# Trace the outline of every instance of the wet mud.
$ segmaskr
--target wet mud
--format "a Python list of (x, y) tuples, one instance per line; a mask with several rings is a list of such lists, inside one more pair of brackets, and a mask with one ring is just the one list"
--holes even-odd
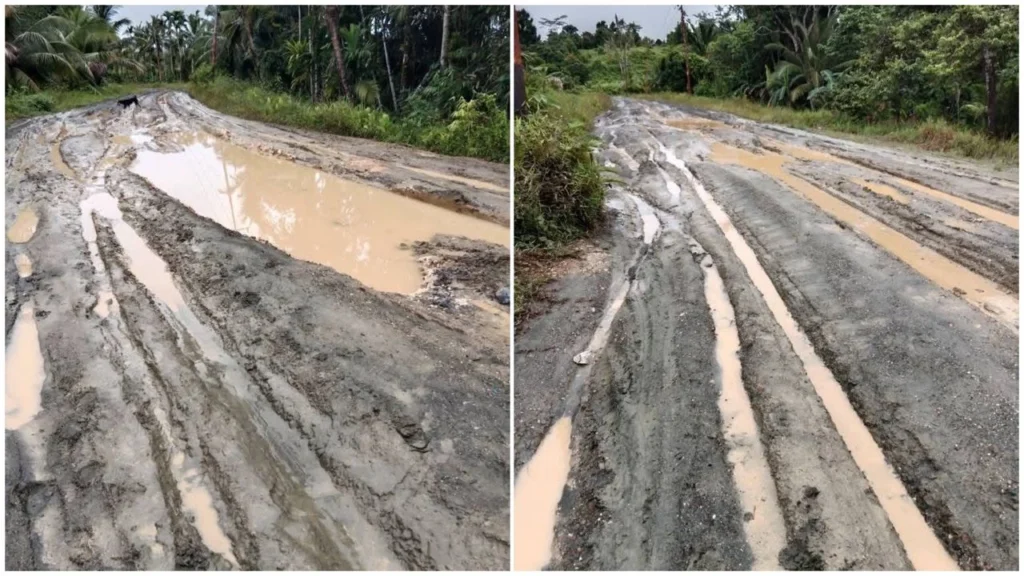
[[(218, 115), (179, 93), (151, 93), (127, 111), (112, 102), (17, 124), (7, 131), (8, 164), (6, 230), (7, 365), (6, 564), (11, 569), (306, 569), (503, 569), (509, 566), (508, 311), (493, 295), (508, 286), (507, 213), (475, 198), (508, 197), (499, 187), (508, 167), (441, 157), (354, 139), (324, 139)], [(438, 276), (449, 277), (446, 307), (432, 297)], [(374, 265), (359, 270), (359, 259), (333, 256), (360, 252)], [(318, 145), (317, 160), (292, 157)], [(437, 174), (414, 174), (412, 164)]]
[[(552, 305), (519, 327), (516, 344), (516, 464), (521, 476), (559, 409), (574, 414), (569, 473), (557, 510), (551, 569), (743, 569), (768, 565), (790, 570), (1017, 569), (1018, 563), (1017, 171), (920, 156), (665, 104), (616, 99), (612, 109), (597, 120), (598, 159), (622, 178), (609, 195), (609, 226), (594, 238), (607, 267), (601, 275), (571, 273), (555, 277), (544, 298)], [(615, 297), (616, 278), (634, 281), (608, 332), (608, 345), (584, 367), (571, 363)], [(783, 541), (767, 544), (757, 524), (781, 526)], [(762, 452), (764, 465), (752, 468), (758, 458), (733, 458), (737, 447)], [(759, 491), (762, 505), (751, 511), (750, 496)]]

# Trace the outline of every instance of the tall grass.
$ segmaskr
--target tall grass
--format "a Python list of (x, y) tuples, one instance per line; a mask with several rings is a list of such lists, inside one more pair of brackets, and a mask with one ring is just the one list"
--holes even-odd
[(580, 237), (590, 231), (601, 218), (605, 186), (604, 178), (590, 151), (595, 142), (590, 133), (593, 119), (610, 105), (608, 95), (593, 93), (578, 94), (557, 92), (537, 96), (534, 100), (536, 110), (516, 121), (515, 132), (515, 226), (517, 247), (526, 249), (552, 247)]
[(7, 94), (5, 98), (5, 120), (9, 122), (18, 119), (59, 112), (93, 104), (110, 99), (135, 94), (154, 89), (185, 89), (185, 84), (151, 83), (130, 83), (122, 84), (110, 83), (99, 87), (74, 90), (48, 89), (38, 92), (15, 91)]
[(639, 98), (681, 104), (729, 113), (742, 117), (762, 122), (785, 125), (790, 127), (866, 137), (879, 141), (907, 144), (926, 150), (945, 153), (970, 158), (996, 160), (1005, 163), (1017, 163), (1019, 156), (1019, 143), (1016, 137), (1010, 140), (993, 139), (981, 133), (951, 124), (941, 119), (916, 122), (890, 122), (866, 123), (830, 110), (796, 110), (786, 107), (770, 107), (742, 98), (720, 99), (676, 93), (652, 93), (634, 95)]
[(606, 181), (590, 150), (596, 141), (590, 133), (594, 119), (609, 107), (611, 101), (608, 95), (594, 92), (578, 93), (536, 90), (530, 93), (530, 114), (515, 121), (515, 245), (517, 261), (514, 290), (516, 326), (520, 327), (542, 294), (543, 287), (549, 280), (548, 265), (565, 254), (558, 254), (571, 241), (591, 232), (602, 218)]
[(424, 124), (407, 119), (394, 117), (383, 111), (342, 101), (316, 103), (225, 77), (218, 77), (208, 82), (190, 84), (187, 89), (192, 96), (207, 106), (224, 113), (248, 119), (336, 134), (408, 145), (447, 155), (467, 156), (508, 163), (508, 123), (507, 112), (498, 107), (493, 96), (484, 95), (468, 102), (463, 101), (447, 121), (442, 123)]

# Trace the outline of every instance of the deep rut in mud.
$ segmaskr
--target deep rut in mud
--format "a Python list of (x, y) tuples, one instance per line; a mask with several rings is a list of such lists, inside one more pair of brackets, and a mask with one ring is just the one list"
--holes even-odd
[[(543, 523), (554, 527), (536, 554), (513, 562), (562, 569), (946, 569), (1017, 569), (1018, 174), (837, 140), (690, 109), (617, 98), (612, 109), (598, 120), (599, 163), (615, 168), (622, 180), (609, 194), (609, 223), (590, 249), (608, 262), (606, 271), (571, 266), (550, 286), (549, 309), (523, 326), (516, 338), (516, 532), (532, 530), (519, 524), (519, 491), (541, 437), (564, 414), (572, 415), (571, 444), (562, 457), (570, 466)], [(570, 362), (606, 324), (608, 345), (581, 367)], [(762, 448), (767, 475), (758, 472), (756, 454), (735, 455), (736, 446)], [(722, 402), (738, 377), (749, 406), (740, 397)], [(625, 296), (616, 289), (623, 277), (632, 282)], [(728, 345), (732, 325), (740, 342)], [(738, 350), (734, 366), (726, 349)]]
[(492, 298), (508, 284), (507, 167), (466, 159), (451, 159), (379, 143), (289, 131), (218, 115), (179, 93), (152, 93), (124, 112), (112, 102), (17, 124), (7, 130), (7, 555), (10, 569), (500, 569), (508, 566), (508, 310)]

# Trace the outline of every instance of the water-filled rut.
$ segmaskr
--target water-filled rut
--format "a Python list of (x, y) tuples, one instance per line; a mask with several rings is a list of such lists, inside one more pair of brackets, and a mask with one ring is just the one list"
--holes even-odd
[(218, 115), (179, 93), (152, 93), (127, 110), (111, 103), (20, 123), (7, 132), (7, 152), (16, 159), (7, 178), (7, 500), (7, 566), (13, 569), (496, 569), (508, 567), (507, 332), (497, 328), (508, 309), (490, 301), (498, 287), (507, 287), (508, 228), (491, 208), (506, 193), (507, 167), (465, 159), (455, 160), (360, 140), (329, 141), (314, 133), (296, 133)]
[[(680, 106), (616, 98), (611, 109), (595, 122), (597, 162), (619, 173), (608, 203), (608, 223), (588, 242), (611, 272), (564, 265), (548, 288), (547, 311), (528, 319), (516, 344), (517, 380), (517, 423), (548, 426), (547, 436), (516, 430), (517, 441), (540, 442), (533, 458), (524, 457), (517, 481), (516, 530), (525, 542), (523, 567), (566, 569), (628, 569), (945, 570), (1017, 567), (1018, 349), (1016, 171), (844, 141)], [(566, 347), (595, 331), (602, 334), (598, 353)], [(545, 399), (564, 398), (569, 409), (524, 400), (531, 393)], [(550, 339), (534, 328), (559, 322)], [(546, 462), (556, 452), (558, 466), (539, 466), (542, 451)], [(546, 487), (530, 498), (518, 491)]]

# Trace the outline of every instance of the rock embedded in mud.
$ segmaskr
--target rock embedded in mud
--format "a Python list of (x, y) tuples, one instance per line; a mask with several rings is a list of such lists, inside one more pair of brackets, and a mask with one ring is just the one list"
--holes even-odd
[(510, 301), (510, 297), (508, 288), (504, 287), (496, 291), (495, 298), (500, 304), (505, 305), (509, 305)]
[(592, 355), (591, 350), (587, 350), (574, 356), (573, 360), (577, 365), (584, 366), (590, 363)]

